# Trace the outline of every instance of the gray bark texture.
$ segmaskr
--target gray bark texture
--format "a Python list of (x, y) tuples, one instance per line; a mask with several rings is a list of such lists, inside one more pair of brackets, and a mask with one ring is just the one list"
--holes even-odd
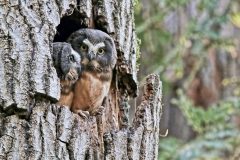
[[(133, 1), (129, 0), (100, 0), (96, 1), (56, 0), (0, 0), (0, 159), (18, 160), (29, 159), (75, 159), (79, 160), (86, 159), (131, 159), (135, 160), (140, 159), (158, 159), (159, 126), (162, 108), (161, 103), (161, 83), (158, 76), (152, 75), (147, 77), (142, 103), (137, 107), (133, 123), (129, 126), (128, 115), (129, 106), (128, 101), (130, 97), (135, 97), (137, 93), (136, 62), (137, 46), (134, 28), (133, 5)], [(102, 29), (114, 38), (117, 49), (118, 59), (113, 79), (112, 86), (105, 104), (105, 109), (102, 115), (93, 116), (83, 119), (78, 115), (71, 112), (68, 108), (55, 105), (60, 96), (60, 83), (53, 65), (51, 56), (52, 52), (52, 43), (57, 32), (56, 28), (60, 23), (61, 18), (72, 15), (77, 14), (75, 18), (83, 27)]]

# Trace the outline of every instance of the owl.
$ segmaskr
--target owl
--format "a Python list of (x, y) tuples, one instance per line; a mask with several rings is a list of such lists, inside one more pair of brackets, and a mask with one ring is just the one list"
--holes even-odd
[(99, 30), (93, 29), (81, 29), (71, 34), (67, 41), (69, 43), (72, 45), (73, 49), (77, 51), (80, 55), (82, 59), (81, 63), (82, 69), (81, 78), (79, 78), (75, 85), (74, 90), (74, 94), (72, 106), (71, 105), (71, 110), (76, 113), (80, 113), (82, 111), (87, 111), (91, 114), (95, 114), (99, 109), (102, 105), (105, 98), (107, 96), (110, 89), (113, 71), (116, 63), (117, 57), (115, 45), (113, 39), (107, 34)]
[(71, 107), (74, 93), (73, 92), (75, 82), (77, 81), (81, 73), (81, 57), (77, 52), (73, 50), (70, 44), (63, 42), (57, 42), (53, 43), (53, 55), (52, 55), (54, 67), (56, 68), (57, 74), (60, 79), (61, 91), (59, 102), (56, 104), (61, 105), (68, 106), (69, 108)]

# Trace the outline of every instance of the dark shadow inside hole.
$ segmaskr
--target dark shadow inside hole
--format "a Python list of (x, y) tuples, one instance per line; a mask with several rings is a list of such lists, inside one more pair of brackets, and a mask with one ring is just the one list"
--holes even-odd
[(65, 16), (62, 18), (61, 19), (60, 23), (57, 27), (57, 32), (54, 38), (54, 42), (65, 42), (70, 35), (72, 33), (77, 30), (81, 28), (85, 28), (88, 26), (84, 26), (83, 19), (84, 21), (84, 17), (80, 15), (78, 11), (76, 10), (69, 16)]

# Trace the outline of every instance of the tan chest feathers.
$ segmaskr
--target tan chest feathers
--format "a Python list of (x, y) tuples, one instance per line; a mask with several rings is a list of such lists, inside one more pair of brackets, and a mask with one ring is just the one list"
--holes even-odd
[(93, 110), (97, 107), (101, 106), (104, 98), (106, 97), (109, 91), (111, 81), (103, 81), (97, 76), (90, 73), (84, 73), (78, 81), (76, 82), (74, 90), (74, 94), (73, 101), (72, 105), (71, 110), (76, 113), (79, 110), (87, 110), (91, 112)]

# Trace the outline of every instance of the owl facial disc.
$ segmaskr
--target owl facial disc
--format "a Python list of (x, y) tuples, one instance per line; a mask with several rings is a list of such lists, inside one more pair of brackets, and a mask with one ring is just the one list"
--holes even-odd
[(84, 39), (83, 42), (87, 47), (88, 45), (88, 50), (87, 57), (89, 61), (93, 60), (97, 55), (99, 48), (103, 48), (105, 47), (105, 43), (103, 42), (102, 42), (95, 44), (91, 43), (88, 39)]
[(93, 29), (79, 29), (79, 30), (71, 34), (67, 41), (71, 44), (74, 50), (78, 52), (79, 55), (81, 55), (81, 65), (85, 71), (96, 72), (100, 73), (104, 71), (111, 70), (113, 69), (116, 63), (117, 58), (117, 54), (114, 42), (112, 38), (107, 34), (106, 33), (99, 30)]

